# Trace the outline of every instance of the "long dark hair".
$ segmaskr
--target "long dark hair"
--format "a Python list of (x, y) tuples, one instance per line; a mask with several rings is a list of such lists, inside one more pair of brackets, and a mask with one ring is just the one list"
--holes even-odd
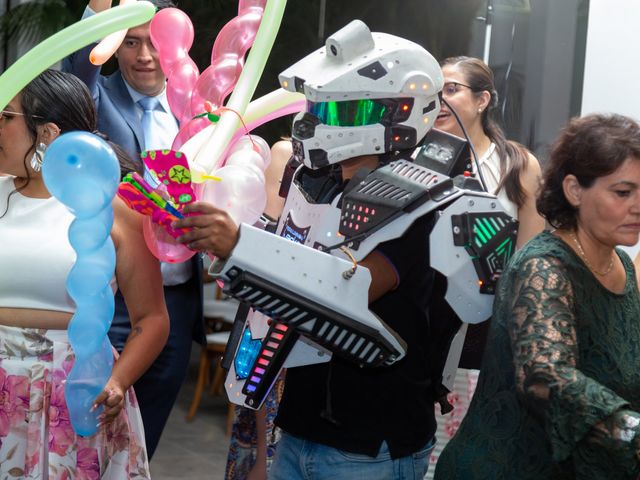
[(590, 188), (597, 178), (612, 174), (630, 157), (640, 162), (640, 125), (631, 118), (616, 114), (594, 114), (579, 118), (574, 118), (565, 126), (554, 143), (544, 169), (542, 187), (536, 203), (537, 210), (553, 227), (576, 230), (579, 210), (568, 202), (564, 193), (563, 182), (566, 175), (574, 175), (582, 188)]
[(506, 139), (504, 132), (495, 119), (495, 112), (498, 102), (498, 95), (495, 89), (493, 73), (486, 63), (477, 58), (464, 56), (446, 58), (439, 64), (443, 67), (450, 66), (457, 68), (463, 73), (466, 83), (478, 97), (484, 90), (490, 93), (491, 98), (487, 107), (482, 113), (481, 122), (484, 133), (495, 144), (500, 163), (500, 179), (497, 190), (505, 189), (508, 198), (520, 208), (525, 202), (525, 193), (520, 180), (521, 174), (526, 170), (528, 161), (528, 151), (523, 145)]

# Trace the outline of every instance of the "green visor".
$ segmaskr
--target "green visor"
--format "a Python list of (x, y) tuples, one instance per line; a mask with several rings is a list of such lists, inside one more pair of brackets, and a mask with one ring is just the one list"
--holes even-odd
[(387, 106), (373, 99), (361, 99), (359, 100), (318, 102), (318, 103), (307, 101), (307, 111), (317, 117), (321, 123), (330, 126), (352, 127), (357, 126), (365, 126), (380, 123), (387, 111)]

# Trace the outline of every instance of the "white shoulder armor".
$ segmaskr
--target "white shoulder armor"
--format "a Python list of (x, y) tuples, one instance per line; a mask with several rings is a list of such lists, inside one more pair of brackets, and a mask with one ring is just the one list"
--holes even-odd
[[(230, 370), (226, 384), (231, 400), (255, 408), (260, 406), (281, 368), (324, 361), (336, 354), (362, 365), (377, 366), (393, 363), (405, 356), (405, 342), (368, 308), (369, 270), (354, 263), (363, 259), (381, 243), (401, 237), (416, 220), (427, 215), (434, 215), (434, 227), (425, 247), (431, 249), (431, 265), (448, 278), (447, 299), (463, 322), (477, 323), (489, 317), (496, 280), (514, 248), (517, 223), (510, 218), (493, 195), (457, 188), (451, 178), (402, 158), (376, 170), (327, 203), (315, 203), (304, 189), (304, 184), (294, 182), (288, 196), (276, 236), (246, 225), (240, 227), (240, 240), (226, 262), (215, 262), (209, 272), (224, 281), (224, 291), (274, 320), (251, 358), (240, 367), (239, 357), (249, 348), (239, 340), (228, 352), (235, 360), (226, 362)], [(247, 342), (257, 341), (250, 336), (243, 335)]]

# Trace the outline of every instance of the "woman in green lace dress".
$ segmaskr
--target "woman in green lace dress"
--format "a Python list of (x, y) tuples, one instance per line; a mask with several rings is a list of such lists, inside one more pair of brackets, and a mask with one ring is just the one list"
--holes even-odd
[(445, 448), (436, 467), (435, 480), (462, 479), (637, 479), (640, 473), (640, 300), (633, 264), (627, 255), (614, 246), (637, 244), (640, 231), (640, 125), (625, 116), (594, 115), (571, 121), (554, 144), (544, 175), (544, 181), (537, 203), (538, 210), (557, 230), (539, 234), (514, 256), (499, 283), (490, 332), (476, 394), (456, 436)]

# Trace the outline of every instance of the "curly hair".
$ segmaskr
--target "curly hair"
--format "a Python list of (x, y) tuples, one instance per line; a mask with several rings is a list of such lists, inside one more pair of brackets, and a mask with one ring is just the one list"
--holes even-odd
[(640, 126), (634, 119), (618, 114), (594, 114), (583, 117), (571, 119), (554, 143), (544, 169), (542, 185), (536, 204), (538, 211), (553, 227), (567, 229), (577, 229), (578, 209), (569, 203), (564, 195), (563, 182), (567, 175), (574, 175), (582, 188), (590, 188), (597, 178), (612, 174), (629, 158), (640, 160)]

